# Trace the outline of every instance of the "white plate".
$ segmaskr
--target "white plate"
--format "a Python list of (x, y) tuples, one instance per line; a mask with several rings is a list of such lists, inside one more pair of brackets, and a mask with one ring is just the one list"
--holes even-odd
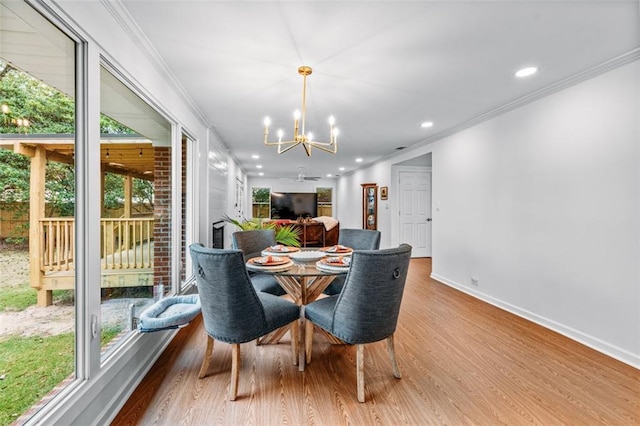
[(293, 262), (290, 261), (284, 264), (275, 266), (262, 266), (256, 265), (248, 261), (246, 264), (247, 269), (255, 271), (274, 272), (279, 272), (284, 271), (288, 269), (293, 266)]
[(349, 271), (349, 266), (331, 266), (323, 262), (318, 261), (317, 263), (316, 261), (316, 267), (318, 270), (330, 272), (345, 272)]
[(295, 261), (293, 262), (304, 263), (308, 263), (306, 262), (312, 263), (317, 261), (325, 257), (326, 253), (319, 251), (301, 251), (299, 252), (290, 253), (288, 257)]

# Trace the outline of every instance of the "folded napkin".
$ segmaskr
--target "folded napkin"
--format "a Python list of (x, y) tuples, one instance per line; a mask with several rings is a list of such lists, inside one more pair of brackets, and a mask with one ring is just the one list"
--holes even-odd
[(337, 257), (331, 257), (324, 260), (325, 263), (330, 264), (334, 266), (349, 266), (351, 258), (349, 257), (344, 257), (341, 256)]
[(281, 257), (267, 256), (266, 257), (256, 258), (252, 261), (256, 264), (268, 264), (282, 262), (284, 259)]

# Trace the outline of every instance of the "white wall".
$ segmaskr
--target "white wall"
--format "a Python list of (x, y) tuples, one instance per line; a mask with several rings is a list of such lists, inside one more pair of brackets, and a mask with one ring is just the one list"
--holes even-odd
[(640, 63), (636, 62), (562, 91), (441, 141), (433, 149), (433, 202), (440, 210), (434, 209), (434, 252), (433, 275), (455, 286), (469, 287), (471, 275), (479, 279), (479, 287), (473, 289), (498, 303), (629, 362), (640, 365), (639, 242), (640, 230), (639, 171)]
[[(346, 175), (339, 180), (337, 192), (337, 212), (336, 217), (340, 222), (340, 228), (363, 228), (362, 217), (362, 184), (367, 183), (376, 183), (378, 187), (385, 186), (392, 188), (391, 181), (391, 169), (389, 161), (383, 161), (364, 169), (358, 170), (352, 174)], [(378, 224), (377, 228), (381, 233), (381, 237), (380, 248), (387, 248), (391, 246), (390, 217), (390, 203), (394, 202), (395, 198), (395, 191), (390, 189), (388, 200), (384, 201), (378, 198)]]
[[(389, 202), (393, 202), (394, 193), (390, 175), (392, 164), (429, 152), (433, 154), (433, 274), (434, 278), (544, 325), (632, 365), (640, 366), (640, 92), (640, 63), (637, 61), (561, 91), (434, 143), (384, 161), (341, 179), (338, 188), (338, 216), (342, 226), (360, 227), (361, 197), (353, 197), (362, 182), (374, 182), (389, 186)], [(379, 227), (383, 235), (382, 247), (393, 241), (391, 217), (382, 216), (379, 211)], [(479, 287), (470, 286), (471, 276), (479, 279)]]

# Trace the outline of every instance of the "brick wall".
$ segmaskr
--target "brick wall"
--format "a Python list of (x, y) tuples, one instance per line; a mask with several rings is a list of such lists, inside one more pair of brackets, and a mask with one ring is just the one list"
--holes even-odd
[(171, 237), (171, 147), (156, 147), (154, 150), (154, 278), (155, 284), (163, 284), (165, 287), (165, 292), (169, 292), (171, 287), (171, 259), (170, 255)]

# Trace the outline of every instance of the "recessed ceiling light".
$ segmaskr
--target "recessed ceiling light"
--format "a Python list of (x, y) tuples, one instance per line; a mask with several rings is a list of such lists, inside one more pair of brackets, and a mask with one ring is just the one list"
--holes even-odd
[(355, 161), (359, 163), (363, 161), (363, 159), (361, 158), (356, 158)]
[(263, 166), (259, 164), (255, 166), (257, 167), (255, 168), (261, 169)]
[(332, 174), (327, 174), (326, 177), (330, 177), (328, 178), (332, 177)]
[(255, 154), (254, 154), (250, 157), (253, 159), (259, 159), (260, 157), (259, 155)]
[(264, 174), (265, 173), (261, 172), (257, 175), (262, 176), (264, 176)]
[(345, 167), (340, 167), (339, 169), (340, 171), (344, 171), (345, 169)]
[(516, 71), (515, 76), (520, 78), (529, 76), (534, 74), (538, 71), (538, 67), (527, 67)]
[(424, 128), (428, 128), (433, 127), (433, 122), (429, 121), (421, 123), (421, 127)]

